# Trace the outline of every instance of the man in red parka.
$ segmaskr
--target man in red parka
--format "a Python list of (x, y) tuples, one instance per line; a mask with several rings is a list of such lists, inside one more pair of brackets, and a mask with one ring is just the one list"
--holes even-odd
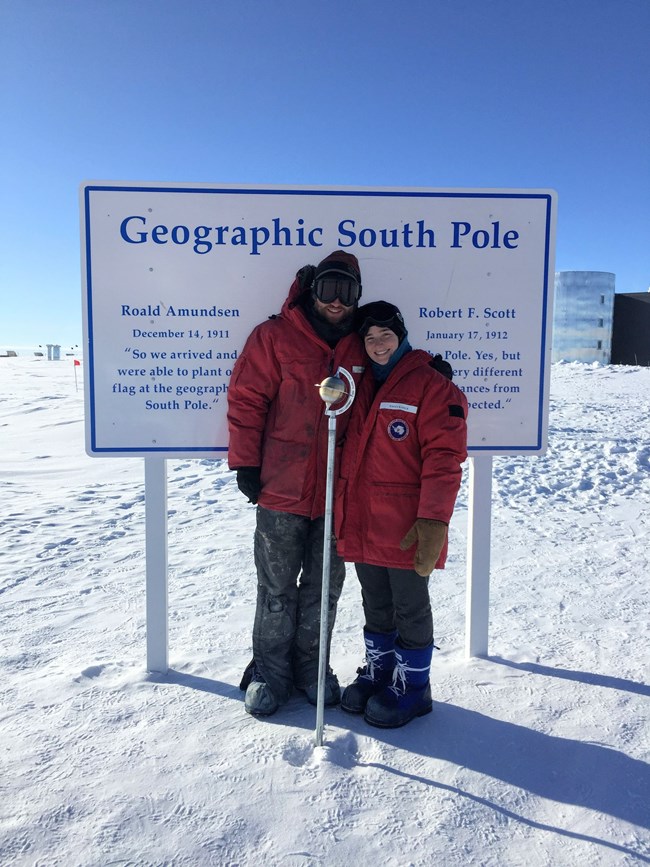
[[(246, 689), (245, 710), (253, 715), (268, 716), (289, 699), (294, 686), (305, 692), (309, 701), (316, 705), (317, 693), (327, 449), (327, 418), (316, 385), (343, 366), (358, 382), (366, 361), (362, 343), (352, 325), (361, 291), (360, 269), (356, 257), (339, 249), (325, 258), (317, 267), (307, 266), (298, 272), (280, 313), (254, 328), (235, 366), (228, 391), (229, 467), (236, 470), (238, 487), (257, 507), (254, 549), (258, 588), (253, 634), (253, 662), (248, 668), (241, 686)], [(330, 640), (345, 574), (345, 565), (338, 555), (332, 538), (328, 627)], [(341, 700), (338, 681), (328, 666), (324, 702), (331, 706)], [(341, 416), (336, 431), (341, 442), (347, 422), (346, 414)]]

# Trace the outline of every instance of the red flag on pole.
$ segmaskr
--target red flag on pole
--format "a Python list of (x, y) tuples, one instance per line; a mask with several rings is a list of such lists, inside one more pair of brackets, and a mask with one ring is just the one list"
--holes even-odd
[(80, 361), (76, 359), (74, 359), (74, 366), (80, 366)]

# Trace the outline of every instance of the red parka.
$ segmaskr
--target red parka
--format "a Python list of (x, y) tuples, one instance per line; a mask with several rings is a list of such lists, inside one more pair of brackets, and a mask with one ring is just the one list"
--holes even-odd
[[(336, 495), (336, 532), (339, 554), (347, 561), (412, 570), (416, 547), (401, 552), (400, 543), (418, 517), (450, 522), (461, 479), (461, 464), (467, 456), (467, 401), (461, 390), (430, 366), (431, 356), (422, 350), (412, 350), (402, 357), (378, 391), (369, 365), (358, 390), (345, 442)], [(444, 568), (447, 550), (446, 542), (435, 568)]]
[[(301, 291), (297, 277), (279, 314), (254, 328), (234, 368), (228, 391), (229, 463), (230, 468), (261, 467), (262, 488), (258, 503), (265, 508), (316, 518), (324, 515), (327, 454), (327, 415), (316, 385), (343, 366), (358, 383), (367, 361), (361, 338), (354, 332), (340, 339), (334, 349), (316, 334), (298, 301)], [(350, 415), (348, 411), (337, 418), (337, 446), (342, 442)]]

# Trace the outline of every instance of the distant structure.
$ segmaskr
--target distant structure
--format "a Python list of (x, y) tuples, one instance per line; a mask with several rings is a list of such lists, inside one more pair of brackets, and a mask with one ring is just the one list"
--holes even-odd
[(611, 357), (611, 364), (650, 366), (650, 291), (643, 293), (620, 293), (615, 296), (614, 305), (614, 323), (612, 336)]
[(78, 344), (70, 346), (68, 350), (63, 353), (61, 344), (48, 343), (50, 344), (16, 345), (2, 348), (0, 343), (0, 358), (9, 357), (9, 358), (16, 357), (32, 356), (42, 358), (45, 356), (44, 347), (47, 351), (47, 359), (50, 361), (57, 361), (61, 360), (63, 354), (67, 357), (81, 357), (82, 353)]
[(555, 273), (555, 292), (552, 346), (552, 361), (576, 361), (589, 363), (596, 362), (609, 365), (611, 356), (615, 289), (615, 275), (609, 272), (591, 271), (561, 271)]
[(46, 344), (48, 356), (48, 360), (60, 360), (60, 354), (61, 346), (57, 344)]

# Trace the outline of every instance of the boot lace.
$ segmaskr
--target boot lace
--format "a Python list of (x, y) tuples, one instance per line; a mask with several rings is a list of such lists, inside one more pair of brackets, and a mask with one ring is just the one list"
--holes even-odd
[(364, 675), (367, 678), (374, 681), (375, 677), (375, 671), (381, 671), (382, 669), (380, 662), (381, 657), (385, 656), (394, 652), (392, 648), (387, 651), (380, 651), (379, 649), (367, 647), (366, 650), (366, 663)]
[(429, 666), (418, 668), (408, 666), (399, 655), (396, 655), (396, 662), (393, 674), (393, 680), (392, 684), (389, 688), (397, 696), (405, 694), (408, 683), (407, 672), (421, 672), (429, 670)]

